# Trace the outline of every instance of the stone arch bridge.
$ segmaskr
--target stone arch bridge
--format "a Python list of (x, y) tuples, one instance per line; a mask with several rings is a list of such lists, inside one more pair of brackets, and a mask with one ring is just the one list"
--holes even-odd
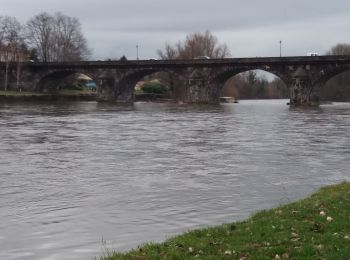
[[(289, 88), (291, 105), (307, 105), (318, 104), (320, 90), (329, 79), (338, 74), (350, 69), (350, 56), (299, 56), (295, 57), (268, 57), (246, 58), (204, 59), (182, 60), (142, 60), (120, 61), (93, 61), (71, 62), (52, 62), (48, 63), (34, 62), (11, 64), (6, 73), (10, 89), (14, 89), (20, 85), (23, 90), (42, 91), (55, 88), (62, 79), (74, 73), (81, 73), (87, 75), (96, 81), (98, 86), (98, 101), (132, 102), (134, 98), (134, 85), (145, 76), (158, 72), (168, 72), (176, 75), (181, 81), (181, 101), (193, 103), (218, 103), (221, 90), (225, 82), (233, 76), (239, 73), (251, 70), (261, 70), (269, 72), (281, 78)], [(6, 63), (0, 63), (0, 88), (4, 89), (5, 67)]]

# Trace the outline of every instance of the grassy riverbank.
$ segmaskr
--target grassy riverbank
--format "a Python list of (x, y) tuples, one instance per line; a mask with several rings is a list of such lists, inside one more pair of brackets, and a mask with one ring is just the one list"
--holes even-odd
[(185, 234), (174, 237), (160, 244), (147, 244), (125, 254), (117, 253), (110, 254), (99, 259), (192, 259), (292, 259), (350, 259), (350, 182), (337, 185), (326, 187), (306, 199), (273, 209), (259, 212), (247, 220), (242, 222), (227, 224), (221, 226), (191, 231)]
[(6, 91), (0, 90), (0, 96), (12, 97), (29, 96), (41, 96), (45, 95), (44, 93), (34, 92), (29, 92), (21, 91), (23, 92), (15, 91)]
[(66, 100), (96, 100), (96, 93), (89, 90), (69, 90), (65, 89), (55, 93), (28, 92), (22, 91), (23, 92), (15, 91), (0, 91), (0, 101), (43, 101)]

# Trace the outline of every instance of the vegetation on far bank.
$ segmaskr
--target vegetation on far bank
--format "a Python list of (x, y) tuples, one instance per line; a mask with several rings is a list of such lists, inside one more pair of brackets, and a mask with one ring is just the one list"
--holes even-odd
[(15, 97), (22, 96), (41, 96), (45, 95), (45, 93), (37, 92), (19, 91), (14, 91), (10, 90), (4, 91), (5, 90), (0, 90), (0, 96), (11, 96)]
[(0, 90), (0, 99), (6, 101), (31, 101), (60, 100), (64, 99), (71, 100), (94, 100), (96, 96), (96, 92), (88, 89), (81, 89), (83, 90), (75, 89), (62, 89), (58, 91), (53, 93), (34, 92), (24, 91), (16, 91), (8, 90), (6, 91)]
[(60, 95), (64, 95), (64, 96), (68, 95), (69, 96), (74, 95), (72, 96), (81, 95), (92, 95), (96, 94), (96, 91), (94, 91), (90, 88), (85, 87), (83, 83), (76, 83), (73, 79), (73, 83), (65, 82), (67, 83), (62, 84), (57, 92), (53, 92), (53, 94)]
[(169, 87), (161, 82), (157, 79), (153, 80), (141, 81), (135, 86), (135, 91), (134, 93), (136, 102), (137, 101), (150, 101), (163, 100), (170, 97), (171, 96), (171, 92)]
[(323, 188), (316, 193), (306, 199), (272, 209), (259, 212), (245, 221), (227, 224), (220, 226), (191, 231), (185, 234), (174, 237), (160, 244), (147, 244), (126, 253), (109, 253), (100, 260), (128, 259), (258, 259), (350, 259), (350, 182), (345, 182), (340, 184)]

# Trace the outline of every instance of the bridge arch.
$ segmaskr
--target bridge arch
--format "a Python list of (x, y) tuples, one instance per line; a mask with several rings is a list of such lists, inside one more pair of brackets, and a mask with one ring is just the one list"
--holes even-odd
[[(151, 68), (149, 69), (142, 69), (125, 73), (122, 72), (116, 75), (114, 83), (110, 82), (104, 85), (103, 87), (107, 92), (111, 93), (115, 101), (122, 101), (133, 102), (135, 99), (135, 88), (136, 84), (145, 78), (145, 77), (154, 75), (158, 73), (164, 73), (168, 74), (171, 80), (176, 80), (175, 85), (177, 81), (181, 81), (181, 70), (168, 69), (160, 68)], [(173, 86), (176, 87), (176, 85)]]
[(281, 73), (275, 72), (274, 73), (269, 69), (265, 69), (257, 68), (259, 69), (248, 68), (250, 69), (233, 70), (225, 71), (224, 73), (220, 74), (214, 79), (217, 83), (216, 83), (220, 88), (220, 96), (228, 96), (233, 97), (236, 99), (273, 98), (288, 98), (289, 94), (288, 88), (286, 83), (288, 79), (284, 77)]
[(258, 70), (261, 71), (274, 75), (274, 76), (279, 78), (285, 82), (286, 84), (288, 80), (289, 80), (283, 72), (281, 69), (281, 71), (275, 68), (274, 69), (267, 65), (263, 65), (265, 66), (251, 66), (253, 67), (248, 66), (244, 68), (238, 68), (240, 69), (232, 68), (228, 68), (223, 70), (219, 70), (215, 75), (213, 78), (213, 82), (220, 83), (218, 84), (223, 84), (228, 80), (233, 77), (241, 73)]
[(35, 89), (36, 91), (41, 92), (56, 92), (59, 90), (60, 84), (66, 80), (71, 76), (75, 74), (80, 74), (85, 75), (95, 81), (96, 81), (97, 77), (92, 73), (84, 71), (78, 70), (56, 70), (52, 71), (49, 71), (40, 75), (39, 79), (36, 84)]
[(344, 65), (342, 66), (334, 66), (336, 67), (330, 66), (329, 68), (327, 67), (322, 68), (318, 70), (318, 77), (316, 77), (316, 80), (312, 83), (316, 86), (321, 87), (325, 84), (331, 79), (345, 72), (350, 71), (350, 65)]
[(321, 76), (314, 82), (313, 91), (319, 93), (320, 99), (325, 100), (329, 99), (334, 100), (343, 100), (350, 97), (343, 96), (345, 95), (343, 94), (350, 90), (350, 66), (337, 66), (331, 70), (321, 70), (320, 73)]

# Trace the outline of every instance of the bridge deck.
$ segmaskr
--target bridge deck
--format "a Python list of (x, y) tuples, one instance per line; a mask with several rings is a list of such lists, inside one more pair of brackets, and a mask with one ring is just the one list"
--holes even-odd
[[(197, 67), (212, 67), (242, 65), (279, 65), (317, 64), (335, 64), (350, 63), (350, 56), (301, 56), (279, 57), (265, 57), (243, 58), (206, 59), (176, 60), (139, 60), (117, 61), (91, 61), (69, 62), (24, 62), (23, 65), (35, 68), (41, 68), (45, 67), (56, 68), (68, 67), (73, 68), (128, 68), (157, 67), (186, 67), (190, 66)], [(5, 66), (4, 62), (0, 62), (0, 66)]]

